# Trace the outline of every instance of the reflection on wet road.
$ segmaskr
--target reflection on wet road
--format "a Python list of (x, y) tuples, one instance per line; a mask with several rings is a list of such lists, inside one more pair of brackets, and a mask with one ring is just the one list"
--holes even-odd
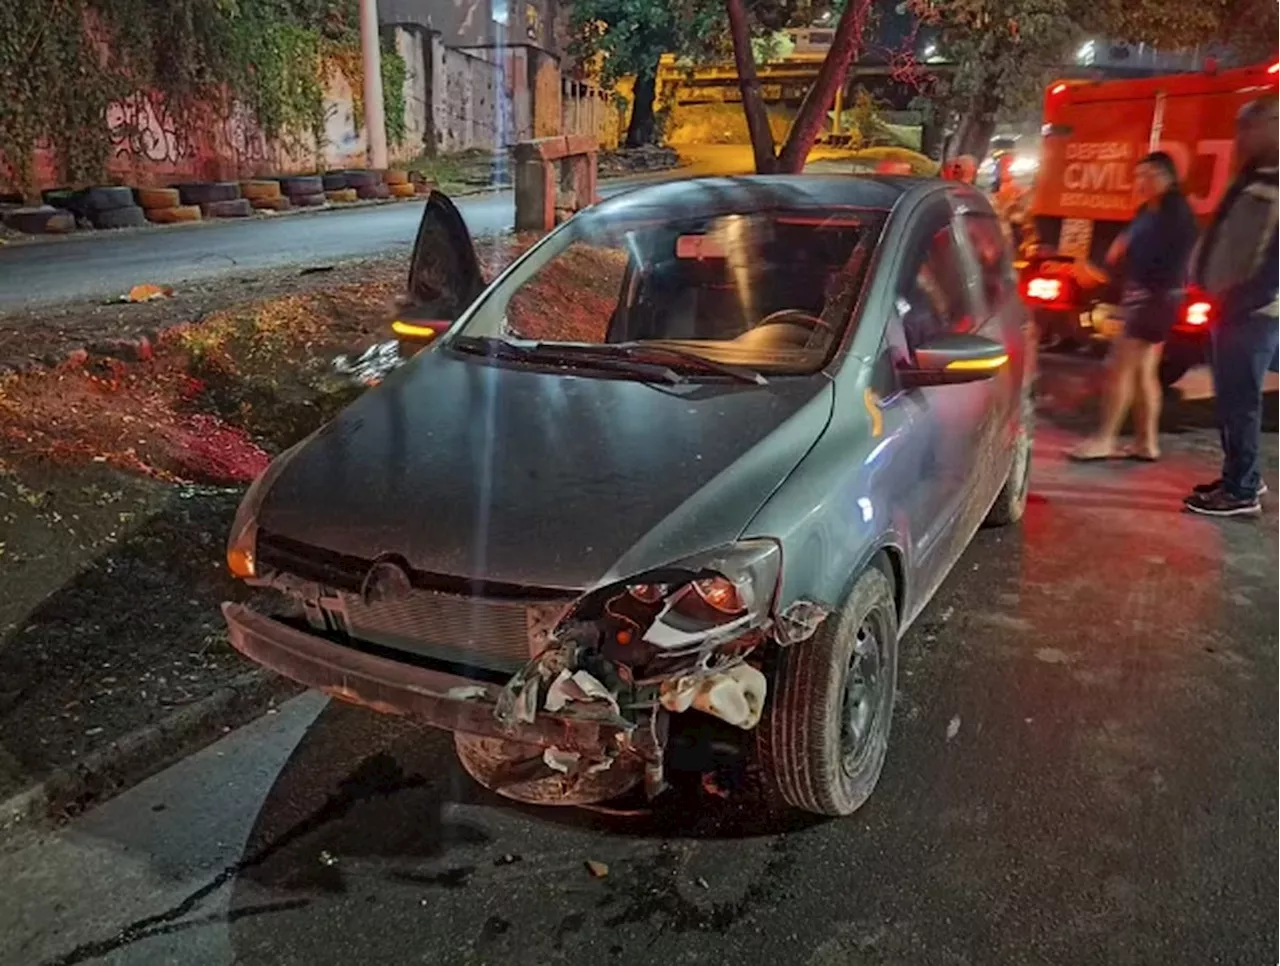
[[(1160, 465), (1068, 466), (1060, 455), (1088, 420), (1092, 367), (1049, 361), (1030, 506), (1022, 530), (982, 533), (906, 640), (891, 756), (876, 794), (857, 816), (832, 823), (769, 810), (748, 792), (726, 802), (691, 785), (646, 818), (517, 808), (476, 788), (455, 763), (449, 738), (307, 695), (41, 841), (0, 857), (0, 962), (25, 964), (620, 963), (974, 964), (1271, 962), (1275, 960), (1277, 538), (1274, 503), (1261, 522), (1212, 522), (1181, 514), (1178, 501), (1189, 484), (1214, 475), (1216, 438), (1200, 403), (1177, 408)], [(1275, 434), (1267, 436), (1268, 478), (1275, 481)], [(587, 860), (609, 867), (603, 878), (588, 873)]]

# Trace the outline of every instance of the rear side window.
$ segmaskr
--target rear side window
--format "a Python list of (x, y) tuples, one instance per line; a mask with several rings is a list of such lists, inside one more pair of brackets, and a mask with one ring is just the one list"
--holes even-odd
[(962, 224), (979, 266), (982, 286), (987, 307), (993, 311), (999, 308), (1005, 300), (1016, 292), (1016, 278), (1009, 254), (1008, 244), (998, 220), (993, 216), (969, 213), (962, 216)]

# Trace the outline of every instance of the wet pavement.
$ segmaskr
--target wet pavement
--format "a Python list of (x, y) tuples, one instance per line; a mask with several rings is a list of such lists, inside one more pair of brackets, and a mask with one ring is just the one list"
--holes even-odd
[[(1029, 510), (1022, 528), (980, 534), (905, 642), (889, 762), (869, 804), (849, 820), (825, 821), (767, 809), (748, 792), (726, 802), (691, 789), (644, 817), (516, 807), (478, 789), (455, 764), (450, 739), (308, 694), (52, 834), (13, 844), (0, 857), (0, 964), (674, 963), (916, 966), (920, 964), (1183, 964), (1276, 962), (1277, 518), (1273, 496), (1261, 521), (1209, 521), (1181, 513), (1179, 499), (1189, 484), (1215, 475), (1217, 442), (1203, 401), (1173, 407), (1163, 463), (1075, 466), (1062, 460), (1096, 395), (1096, 367), (1086, 360), (1049, 360)], [(1272, 396), (1266, 475), (1276, 484), (1275, 400)], [(603, 878), (588, 873), (587, 861), (608, 865)]]

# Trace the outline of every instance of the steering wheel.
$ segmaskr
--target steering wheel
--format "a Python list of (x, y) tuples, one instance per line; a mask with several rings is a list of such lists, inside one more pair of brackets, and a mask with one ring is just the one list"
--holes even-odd
[(783, 309), (769, 314), (757, 323), (757, 328), (771, 325), (788, 324), (794, 324), (804, 326), (814, 331), (822, 330), (829, 334), (835, 334), (832, 326), (817, 316), (800, 309)]

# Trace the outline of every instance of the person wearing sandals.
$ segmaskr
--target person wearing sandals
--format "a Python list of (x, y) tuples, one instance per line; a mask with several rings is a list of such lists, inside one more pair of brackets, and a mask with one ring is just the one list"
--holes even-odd
[(1236, 156), (1242, 169), (1222, 200), (1193, 259), (1192, 278), (1215, 306), (1211, 354), (1217, 415), (1224, 458), (1221, 478), (1195, 487), (1183, 502), (1189, 511), (1208, 516), (1255, 516), (1261, 513), (1260, 497), (1267, 491), (1260, 473), (1260, 461), (1263, 383), (1268, 369), (1275, 362), (1280, 332), (1280, 252), (1277, 245), (1278, 197), (1280, 193), (1277, 98), (1273, 94), (1247, 103), (1237, 118)]
[[(1128, 457), (1151, 462), (1159, 458), (1158, 430), (1162, 392), (1158, 373), (1162, 349), (1176, 321), (1182, 301), (1187, 263), (1197, 239), (1197, 227), (1193, 213), (1181, 190), (1173, 159), (1163, 151), (1145, 155), (1135, 167), (1134, 186), (1139, 202), (1138, 212), (1107, 254), (1108, 269), (1121, 275), (1121, 308), (1124, 318), (1124, 331), (1113, 346), (1099, 429), (1067, 455), (1078, 462)], [(1133, 447), (1123, 450), (1117, 449), (1117, 438), (1132, 404), (1135, 410)]]

